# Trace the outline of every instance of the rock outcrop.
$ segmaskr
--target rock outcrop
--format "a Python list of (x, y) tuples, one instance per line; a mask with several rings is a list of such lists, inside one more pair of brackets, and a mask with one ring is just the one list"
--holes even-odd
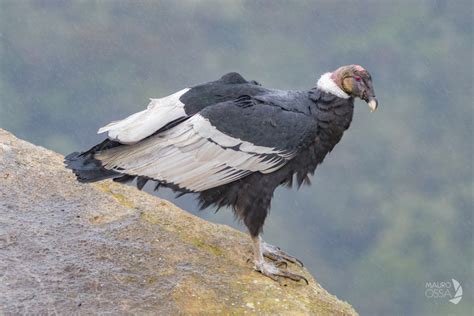
[(328, 293), (304, 270), (292, 265), (291, 270), (305, 275), (310, 284), (285, 281), (278, 283), (253, 271), (246, 259), (251, 258), (251, 244), (248, 236), (227, 226), (209, 223), (186, 212), (167, 202), (131, 187), (107, 181), (95, 184), (79, 184), (72, 173), (64, 168), (61, 155), (18, 139), (0, 128), (0, 314), (154, 314), (167, 315), (208, 314), (258, 314), (357, 315), (351, 306)]

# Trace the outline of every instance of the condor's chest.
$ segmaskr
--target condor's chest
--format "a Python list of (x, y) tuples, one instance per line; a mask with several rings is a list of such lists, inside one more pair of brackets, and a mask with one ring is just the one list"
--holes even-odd
[(344, 99), (325, 93), (321, 93), (315, 101), (315, 104), (311, 110), (313, 116), (316, 120), (318, 125), (318, 136), (327, 141), (332, 140), (338, 142), (342, 136), (343, 132), (349, 128), (353, 117), (353, 110), (354, 102), (353, 98)]

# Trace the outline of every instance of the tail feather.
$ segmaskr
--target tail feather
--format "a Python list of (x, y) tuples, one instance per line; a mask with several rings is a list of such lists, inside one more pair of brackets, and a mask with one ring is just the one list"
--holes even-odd
[(77, 178), (81, 182), (94, 182), (99, 181), (118, 176), (120, 174), (116, 172), (111, 170), (107, 170), (102, 167), (101, 162), (93, 158), (91, 154), (86, 152), (82, 153), (74, 152), (65, 157), (65, 163), (68, 169), (72, 169)]
[(136, 186), (141, 191), (148, 181), (156, 182), (154, 189), (156, 192), (161, 185), (168, 187), (176, 191), (187, 193), (190, 192), (180, 188), (172, 184), (168, 184), (155, 179), (151, 179), (147, 177), (125, 174), (118, 171), (108, 170), (103, 167), (101, 161), (94, 158), (95, 153), (119, 146), (127, 146), (118, 142), (107, 139), (96, 145), (87, 151), (83, 152), (75, 152), (66, 156), (64, 162), (67, 168), (71, 169), (76, 176), (78, 181), (84, 183), (94, 182), (112, 178), (114, 182), (123, 183), (128, 183), (137, 179)]
[(101, 162), (94, 158), (94, 154), (99, 151), (119, 146), (121, 145), (120, 143), (106, 139), (102, 143), (98, 144), (85, 152), (75, 152), (70, 154), (65, 157), (65, 163), (67, 168), (72, 169), (79, 182), (94, 182), (116, 177), (121, 175), (120, 173), (103, 168)]

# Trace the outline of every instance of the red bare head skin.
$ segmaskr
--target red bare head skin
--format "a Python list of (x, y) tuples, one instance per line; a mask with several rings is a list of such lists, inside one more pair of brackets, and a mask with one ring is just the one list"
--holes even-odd
[(362, 66), (358, 65), (354, 65), (355, 70), (359, 71), (360, 72), (366, 72), (366, 71)]
[(368, 103), (373, 112), (377, 107), (377, 100), (376, 100), (371, 77), (367, 70), (365, 70), (362, 66), (353, 64), (355, 65), (348, 65), (340, 67), (331, 74), (331, 78), (336, 84), (340, 88), (346, 93), (352, 97), (356, 97), (360, 98)]
[(370, 77), (370, 75), (362, 66), (358, 65), (344, 65), (346, 66), (342, 66), (337, 69), (332, 73), (331, 77), (336, 84), (347, 93), (350, 93), (344, 90), (343, 81), (346, 78), (351, 77), (362, 76), (371, 78)]

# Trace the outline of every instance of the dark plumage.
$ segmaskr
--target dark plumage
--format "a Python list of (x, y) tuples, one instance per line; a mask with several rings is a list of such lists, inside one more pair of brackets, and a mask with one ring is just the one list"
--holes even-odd
[(316, 168), (339, 141), (351, 122), (353, 113), (354, 97), (359, 97), (368, 102), (373, 111), (377, 106), (370, 76), (363, 68), (357, 65), (340, 67), (334, 72), (323, 75), (315, 88), (303, 91), (283, 91), (264, 88), (255, 81), (247, 81), (238, 73), (229, 73), (218, 80), (183, 90), (165, 98), (152, 100), (147, 109), (118, 122), (114, 122), (98, 131), (108, 133), (109, 138), (84, 153), (72, 153), (66, 157), (67, 167), (73, 170), (80, 182), (92, 182), (110, 178), (120, 182), (127, 182), (137, 178), (137, 186), (140, 190), (150, 180), (156, 181), (156, 189), (161, 185), (171, 188), (180, 194), (197, 193), (201, 208), (230, 206), (248, 228), (255, 245), (255, 268), (263, 274), (275, 279), (278, 275), (300, 281), (303, 277), (279, 269), (263, 261), (263, 255), (275, 260), (300, 261), (261, 241), (259, 236), (269, 209), (274, 190), (282, 184), (291, 186), (294, 178), (298, 186), (309, 181), (308, 175), (313, 174)]

